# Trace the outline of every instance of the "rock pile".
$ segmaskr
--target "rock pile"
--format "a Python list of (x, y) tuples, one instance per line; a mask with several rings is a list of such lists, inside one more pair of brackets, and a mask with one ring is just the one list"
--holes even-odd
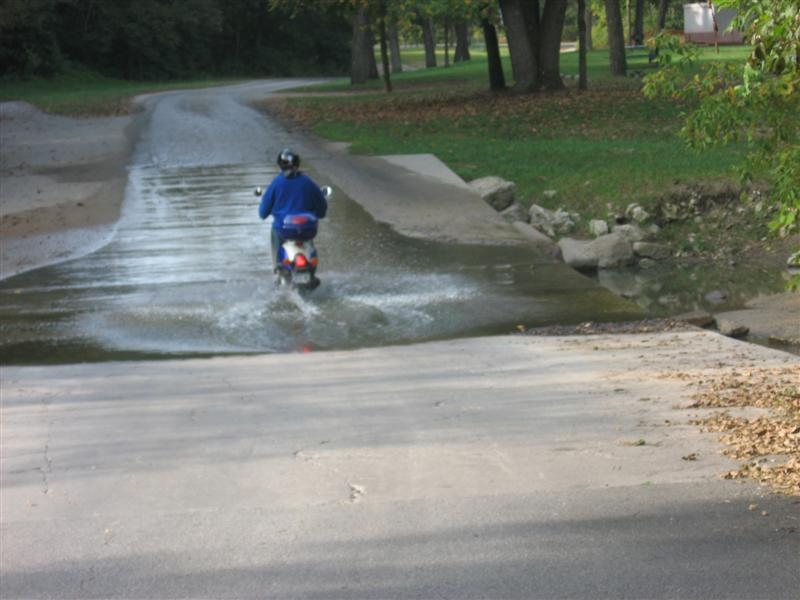
[[(553, 211), (534, 203), (527, 211), (515, 199), (516, 185), (499, 177), (486, 177), (470, 182), (470, 186), (522, 234), (547, 255), (560, 258), (571, 267), (581, 270), (613, 269), (637, 264), (642, 267), (649, 267), (672, 256), (671, 248), (654, 240), (660, 228), (654, 223), (648, 224), (652, 217), (639, 204), (630, 204), (623, 215), (612, 215), (610, 221), (596, 219), (589, 221), (587, 232), (589, 239), (568, 236), (578, 233), (581, 216), (560, 208)], [(542, 195), (552, 200), (558, 195), (556, 190), (546, 190)]]

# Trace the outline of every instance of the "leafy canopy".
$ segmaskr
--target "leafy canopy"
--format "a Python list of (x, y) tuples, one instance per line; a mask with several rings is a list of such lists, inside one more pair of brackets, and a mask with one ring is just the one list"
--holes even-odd
[[(671, 96), (688, 102), (693, 108), (686, 116), (681, 134), (688, 145), (699, 150), (715, 145), (743, 142), (749, 147), (748, 159), (741, 171), (745, 183), (760, 178), (770, 184), (772, 198), (779, 204), (777, 214), (770, 224), (772, 231), (784, 236), (800, 232), (800, 4), (795, 0), (717, 0), (716, 6), (736, 9), (739, 13), (731, 25), (744, 33), (753, 50), (745, 64), (713, 63), (700, 68), (695, 65), (696, 47), (680, 44), (675, 37), (661, 36), (654, 41), (659, 48), (661, 68), (646, 78), (644, 92), (648, 97)], [(794, 277), (793, 286), (800, 284), (800, 278)]]

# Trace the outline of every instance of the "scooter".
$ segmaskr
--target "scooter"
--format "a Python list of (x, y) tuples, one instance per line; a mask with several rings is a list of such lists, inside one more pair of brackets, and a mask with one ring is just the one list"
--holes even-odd
[[(316, 276), (316, 272), (319, 262), (318, 254), (313, 240), (317, 232), (318, 219), (313, 213), (297, 213), (285, 215), (281, 232), (281, 236), (284, 240), (277, 252), (277, 263), (274, 270), (276, 277), (276, 284), (301, 291), (310, 291), (319, 286), (320, 280)], [(326, 199), (330, 199), (334, 190), (329, 186), (321, 186), (321, 190)], [(255, 195), (260, 197), (263, 193), (262, 188), (256, 188)]]

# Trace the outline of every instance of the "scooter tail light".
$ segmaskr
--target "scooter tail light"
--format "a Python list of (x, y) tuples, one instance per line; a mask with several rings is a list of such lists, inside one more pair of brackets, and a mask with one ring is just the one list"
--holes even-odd
[(298, 254), (295, 258), (295, 267), (298, 268), (305, 268), (308, 266), (308, 262), (306, 258), (303, 254)]

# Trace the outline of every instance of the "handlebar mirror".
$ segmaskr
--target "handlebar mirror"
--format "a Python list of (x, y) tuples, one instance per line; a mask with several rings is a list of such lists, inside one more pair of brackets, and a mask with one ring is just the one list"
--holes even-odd
[(263, 195), (263, 189), (260, 187), (256, 187), (254, 191), (254, 195), (259, 197)]
[(333, 192), (333, 190), (331, 186), (322, 186), (320, 189), (325, 198), (328, 199), (332, 196)]

